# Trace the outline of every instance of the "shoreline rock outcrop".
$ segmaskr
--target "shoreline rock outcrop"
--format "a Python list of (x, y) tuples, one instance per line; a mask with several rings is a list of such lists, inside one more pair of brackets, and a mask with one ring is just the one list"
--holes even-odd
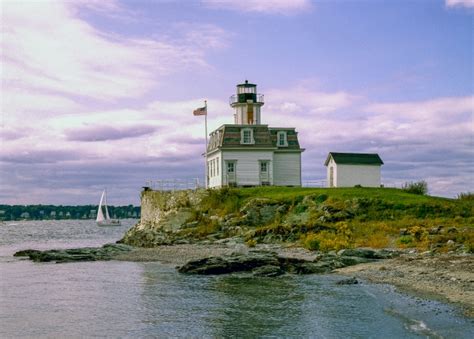
[(296, 274), (320, 274), (329, 273), (336, 269), (354, 265), (362, 263), (366, 263), (399, 255), (398, 251), (359, 249), (361, 250), (350, 250), (347, 256), (343, 250), (340, 254), (326, 254), (319, 256), (313, 260), (283, 256), (271, 251), (260, 251), (256, 250), (245, 253), (236, 253), (228, 255), (217, 256), (213, 256), (201, 259), (189, 261), (182, 266), (178, 267), (178, 272), (187, 274), (210, 275), (215, 275), (244, 272), (251, 272), (256, 276), (277, 276), (285, 273)]
[(20, 257), (26, 257), (35, 262), (54, 262), (58, 263), (73, 262), (87, 261), (110, 260), (120, 254), (131, 251), (134, 247), (122, 244), (106, 244), (101, 247), (87, 247), (83, 248), (61, 249), (43, 250), (45, 251), (29, 249), (16, 252), (13, 256)]

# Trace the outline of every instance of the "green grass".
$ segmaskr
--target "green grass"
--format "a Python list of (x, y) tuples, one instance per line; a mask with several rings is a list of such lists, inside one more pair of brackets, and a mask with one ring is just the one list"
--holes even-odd
[[(246, 230), (246, 240), (252, 243), (274, 239), (278, 241), (299, 242), (308, 248), (326, 250), (360, 246), (375, 247), (386, 247), (390, 246), (428, 248), (435, 246), (446, 248), (446, 241), (452, 240), (474, 250), (474, 201), (470, 199), (453, 199), (408, 193), (400, 189), (388, 188), (312, 188), (290, 187), (254, 187), (252, 188), (226, 188), (218, 190), (208, 190), (205, 197), (195, 209), (193, 220), (199, 221), (199, 226), (194, 230), (186, 231), (202, 235), (212, 234), (214, 230), (225, 232), (225, 236), (232, 236), (232, 230), (226, 226), (220, 227), (220, 222), (209, 222), (209, 217), (213, 215), (224, 220), (231, 215), (236, 218), (242, 218), (238, 226)], [(249, 208), (266, 205), (285, 207), (270, 220), (252, 225), (246, 223), (245, 216)], [(454, 232), (435, 235), (430, 234), (431, 229), (443, 225), (445, 230), (455, 228)], [(409, 235), (402, 237), (399, 230), (408, 229)]]
[(262, 197), (272, 199), (279, 201), (286, 201), (308, 195), (320, 195), (324, 194), (337, 199), (348, 199), (364, 197), (382, 199), (388, 202), (408, 204), (414, 203), (433, 202), (455, 203), (456, 200), (442, 197), (425, 196), (407, 193), (400, 189), (390, 188), (314, 188), (292, 187), (280, 187), (271, 186), (267, 187), (261, 187), (243, 188), (237, 189), (243, 198)]

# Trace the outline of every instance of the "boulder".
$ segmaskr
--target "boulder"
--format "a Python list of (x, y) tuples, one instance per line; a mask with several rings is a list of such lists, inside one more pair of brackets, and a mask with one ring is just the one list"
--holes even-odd
[(279, 266), (279, 262), (274, 252), (260, 252), (254, 251), (246, 255), (238, 254), (222, 256), (223, 257), (212, 257), (190, 261), (184, 265), (178, 268), (178, 272), (182, 273), (207, 275), (214, 274), (220, 274), (249, 271), (261, 266)]
[(392, 258), (396, 256), (399, 256), (401, 252), (394, 250), (383, 249), (381, 250), (375, 250), (367, 248), (357, 248), (353, 249), (344, 249), (336, 253), (340, 256), (354, 257), (358, 257), (368, 259), (385, 259)]
[(267, 265), (259, 267), (258, 267), (251, 271), (254, 276), (273, 277), (274, 277), (282, 275), (285, 273), (279, 266), (273, 265)]
[(335, 283), (338, 285), (351, 285), (358, 284), (359, 282), (355, 277), (351, 277), (353, 278), (344, 279), (337, 282)]

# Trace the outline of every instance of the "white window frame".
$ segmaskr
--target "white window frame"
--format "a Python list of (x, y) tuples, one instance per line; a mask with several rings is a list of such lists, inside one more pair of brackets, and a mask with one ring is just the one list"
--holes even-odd
[[(243, 128), (241, 131), (241, 144), (255, 144), (254, 136), (253, 135), (253, 129), (251, 128)], [(245, 137), (244, 139), (245, 132), (249, 132), (250, 134), (250, 140), (247, 142), (245, 142)]]
[[(226, 161), (226, 173), (235, 173), (236, 161), (234, 160), (228, 160), (230, 161)], [(232, 171), (229, 171), (230, 167), (231, 164), (232, 166)]]
[[(287, 134), (287, 132), (285, 131), (281, 131), (277, 132), (277, 146), (280, 147), (288, 147)], [(283, 136), (283, 145), (281, 142), (281, 136)]]

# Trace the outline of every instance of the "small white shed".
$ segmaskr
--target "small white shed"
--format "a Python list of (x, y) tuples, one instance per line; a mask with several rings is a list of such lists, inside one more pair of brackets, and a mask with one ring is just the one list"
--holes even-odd
[(360, 153), (346, 153), (330, 152), (327, 157), (325, 164), (327, 168), (327, 187), (353, 187), (357, 185), (364, 187), (381, 187), (381, 166), (383, 162), (378, 154)]

